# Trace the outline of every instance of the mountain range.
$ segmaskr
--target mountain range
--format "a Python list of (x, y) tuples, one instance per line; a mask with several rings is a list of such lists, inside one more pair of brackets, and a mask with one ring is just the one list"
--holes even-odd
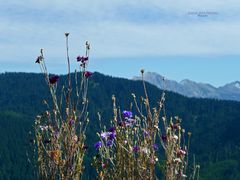
[[(156, 86), (161, 89), (164, 89), (170, 91), (175, 92), (188, 97), (205, 98), (209, 98), (225, 100), (229, 100), (240, 101), (240, 82), (238, 81), (232, 82), (220, 87), (215, 87), (212, 85), (205, 83), (199, 83), (192, 81), (188, 79), (185, 79), (179, 82), (173, 80), (169, 80), (157, 73), (153, 72), (146, 72), (144, 75), (144, 80)], [(132, 79), (134, 80), (138, 80), (142, 79), (142, 77), (136, 76)]]

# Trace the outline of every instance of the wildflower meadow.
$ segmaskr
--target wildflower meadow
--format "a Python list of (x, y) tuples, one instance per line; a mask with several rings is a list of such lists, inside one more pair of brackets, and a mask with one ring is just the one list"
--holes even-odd
[(62, 87), (57, 86), (61, 76), (49, 74), (45, 62), (44, 50), (40, 49), (40, 53), (35, 62), (39, 65), (49, 90), (51, 97), (51, 101), (43, 100), (43, 106), (47, 109), (36, 116), (34, 127), (35, 140), (34, 149), (36, 172), (36, 179), (82, 179), (85, 172), (84, 162), (89, 146), (94, 147), (94, 154), (90, 157), (91, 161), (91, 168), (94, 169), (96, 179), (164, 179), (168, 180), (197, 179), (199, 178), (200, 165), (190, 162), (189, 154), (191, 139), (191, 132), (186, 132), (182, 124), (182, 120), (179, 116), (171, 117), (167, 117), (165, 102), (167, 98), (164, 90), (160, 99), (155, 99), (156, 106), (152, 108), (144, 78), (144, 69), (141, 70), (142, 80), (142, 86), (145, 92), (141, 97), (137, 97), (133, 92), (131, 97), (132, 101), (128, 106), (128, 109), (121, 109), (116, 102), (119, 97), (112, 96), (112, 117), (109, 124), (103, 124), (101, 112), (94, 116), (94, 121), (99, 124), (100, 129), (96, 135), (99, 140), (92, 144), (85, 144), (88, 137), (86, 133), (89, 121), (93, 121), (93, 119), (89, 119), (88, 108), (93, 102), (89, 103), (88, 98), (88, 86), (89, 80), (94, 74), (88, 70), (88, 64), (90, 60), (89, 53), (91, 48), (90, 43), (86, 40), (84, 55), (76, 55), (76, 61), (79, 63), (75, 73), (71, 73), (70, 65), (71, 61), (69, 57), (69, 33), (65, 33), (66, 45), (67, 73), (67, 79), (65, 83)]

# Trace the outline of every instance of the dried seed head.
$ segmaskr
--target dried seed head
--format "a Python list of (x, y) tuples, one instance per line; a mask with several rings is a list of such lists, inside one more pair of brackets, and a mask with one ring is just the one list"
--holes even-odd
[(154, 106), (153, 111), (155, 113), (157, 113), (157, 110)]
[(115, 101), (115, 95), (112, 95), (112, 100)]
[(50, 112), (48, 111), (45, 112), (46, 116), (50, 117), (48, 116), (50, 116)]
[(67, 33), (66, 31), (65, 36), (68, 37), (69, 35), (68, 31)]
[(53, 111), (54, 115), (57, 115), (57, 111), (54, 109)]
[(166, 120), (166, 117), (162, 117), (162, 119), (165, 123)]
[(86, 45), (86, 49), (89, 50), (90, 50), (90, 44), (87, 40), (85, 44)]
[(156, 125), (153, 126), (158, 130), (159, 130), (159, 127)]
[(178, 140), (178, 136), (176, 134), (175, 136), (174, 134), (173, 139)]
[(177, 116), (175, 116), (176, 123), (181, 123), (181, 119)]
[(78, 139), (78, 136), (76, 135), (74, 135), (72, 139), (74, 143), (77, 143)]
[(182, 174), (180, 175), (184, 178), (188, 177), (186, 176), (188, 175)]
[(47, 104), (46, 105), (48, 104), (46, 100), (43, 100), (43, 104)]
[(163, 106), (163, 103), (161, 101), (159, 104), (160, 108), (164, 107)]
[(186, 155), (186, 151), (180, 149), (178, 152), (180, 155)]
[(175, 157), (174, 162), (181, 163), (183, 161), (179, 158), (176, 158)]
[(144, 69), (141, 69), (141, 73), (144, 74)]
[(133, 98), (136, 98), (136, 96), (133, 92), (132, 94)]
[(66, 114), (69, 115), (69, 108), (66, 108)]
[(59, 161), (60, 155), (60, 151), (58, 150), (52, 150), (54, 151), (50, 151), (49, 153), (52, 159), (58, 163)]
[(171, 128), (168, 127), (166, 130), (166, 133), (169, 134), (171, 133)]

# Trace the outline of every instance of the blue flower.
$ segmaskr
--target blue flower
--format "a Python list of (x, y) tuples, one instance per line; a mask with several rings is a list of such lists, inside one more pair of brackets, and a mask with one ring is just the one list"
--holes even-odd
[(115, 139), (116, 135), (116, 133), (114, 132), (110, 132), (109, 137), (110, 141), (111, 140)]
[(102, 134), (100, 135), (102, 139), (106, 140), (110, 139), (111, 140), (115, 139), (116, 135), (116, 132), (102, 132), (104, 133), (100, 133)]
[(107, 141), (107, 144), (106, 144), (108, 147), (113, 145), (113, 140), (111, 140)]
[(102, 139), (103, 139), (107, 140), (109, 136), (109, 132), (102, 132), (104, 133), (100, 133), (102, 134), (100, 135)]
[(158, 145), (157, 144), (153, 144), (152, 146), (155, 151), (159, 150), (158, 149)]
[(140, 149), (140, 147), (136, 146), (133, 147), (133, 152), (135, 152), (135, 153), (139, 151)]
[(123, 117), (126, 118), (132, 118), (132, 112), (130, 111), (126, 111), (126, 110), (122, 112)]
[(100, 149), (102, 146), (102, 142), (100, 141), (96, 142), (94, 145), (95, 149)]

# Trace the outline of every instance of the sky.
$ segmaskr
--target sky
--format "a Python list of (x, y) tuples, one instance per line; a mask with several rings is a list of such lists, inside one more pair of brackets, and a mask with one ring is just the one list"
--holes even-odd
[(65, 42), (64, 32), (69, 32), (70, 58), (72, 62), (72, 71), (77, 67), (76, 56), (84, 53), (84, 44), (87, 39), (91, 44), (89, 70), (96, 71), (113, 76), (129, 78), (140, 74), (140, 69), (144, 68), (147, 71), (159, 73), (169, 79), (176, 80), (189, 79), (199, 82), (209, 83), (217, 87), (233, 81), (240, 80), (240, 1), (236, 0), (155, 0), (100, 0), (29, 0), (10, 0), (6, 1), (0, 0), (0, 72), (40, 72), (39, 68), (34, 62), (41, 48), (43, 48), (48, 69), (51, 73), (65, 74), (67, 72)]

